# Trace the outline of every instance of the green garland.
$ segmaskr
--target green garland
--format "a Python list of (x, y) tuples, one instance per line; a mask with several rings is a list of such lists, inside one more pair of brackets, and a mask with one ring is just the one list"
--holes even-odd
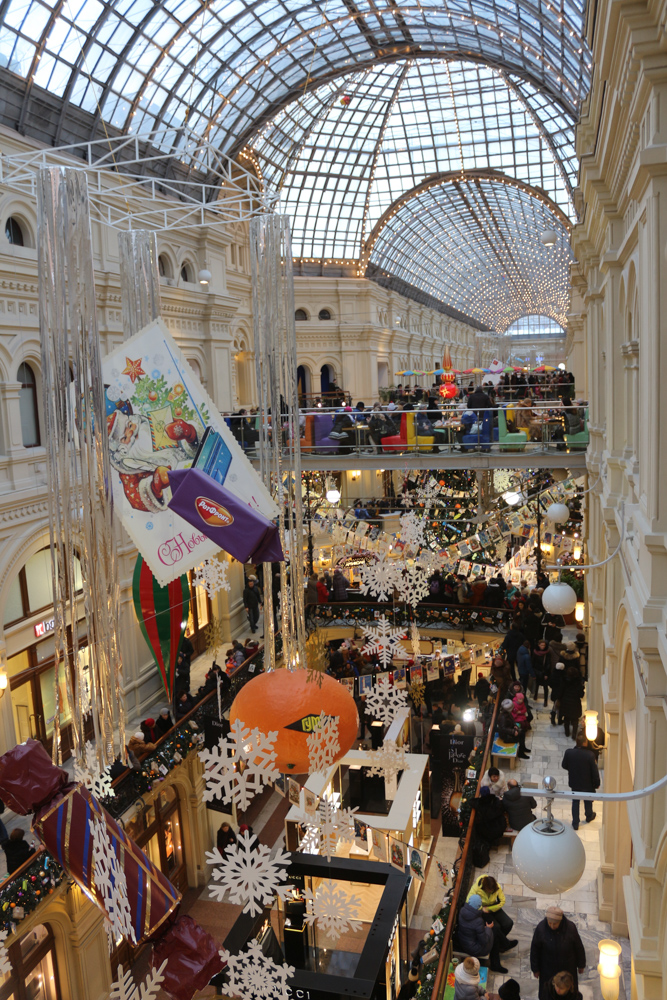
[(46, 851), (41, 851), (36, 855), (34, 860), (18, 877), (8, 876), (0, 886), (0, 928), (11, 934), (15, 932), (19, 923), (42, 903), (67, 876), (56, 860)]
[[(432, 962), (427, 965), (422, 965), (420, 971), (420, 984), (415, 995), (416, 1000), (431, 1000), (436, 971), (444, 939), (445, 930), (452, 902), (448, 899), (437, 915), (443, 924), (443, 931), (433, 937), (431, 947), (436, 947), (437, 953)], [(479, 747), (471, 753), (468, 768), (476, 771), (475, 777), (468, 777), (464, 784), (459, 816), (459, 821), (463, 837), (467, 830), (470, 820), (472, 809), (472, 803), (476, 793), (484, 752), (484, 744), (480, 743)], [(464, 872), (460, 872), (461, 878)]]

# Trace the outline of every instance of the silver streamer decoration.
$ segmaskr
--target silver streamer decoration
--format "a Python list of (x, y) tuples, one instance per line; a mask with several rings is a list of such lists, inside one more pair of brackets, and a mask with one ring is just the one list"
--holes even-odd
[(124, 339), (128, 339), (161, 315), (159, 274), (157, 246), (155, 233), (147, 230), (131, 230), (119, 233), (119, 256), (122, 308), (122, 320)]
[[(259, 447), (261, 476), (280, 508), (279, 531), (283, 551), (290, 556), (290, 580), (288, 585), (286, 562), (280, 563), (282, 654), (285, 665), (290, 668), (306, 667), (305, 645), (303, 539), (299, 413), (296, 377), (297, 365), (291, 242), (289, 220), (284, 216), (266, 213), (252, 219), (250, 225), (250, 249), (252, 272), (255, 359), (260, 411), (260, 430)], [(271, 564), (264, 564), (264, 625), (270, 670), (276, 666)]]
[[(119, 595), (103, 382), (97, 319), (87, 180), (83, 170), (51, 168), (41, 170), (38, 179), (38, 242), (40, 322), (44, 416), (49, 488), (49, 512), (55, 620), (55, 702), (53, 762), (62, 760), (60, 721), (60, 675), (64, 671), (67, 694), (72, 710), (73, 749), (77, 760), (82, 761), (84, 746), (84, 701), (86, 682), (79, 652), (78, 609), (74, 591), (75, 557), (80, 558), (85, 619), (88, 638), (90, 705), (100, 771), (114, 760), (114, 704), (121, 754), (125, 754), (124, 712), (121, 688), (122, 670), (118, 638)], [(69, 665), (70, 652), (76, 669), (72, 686)], [(71, 625), (72, 648), (68, 650), (67, 625)]]

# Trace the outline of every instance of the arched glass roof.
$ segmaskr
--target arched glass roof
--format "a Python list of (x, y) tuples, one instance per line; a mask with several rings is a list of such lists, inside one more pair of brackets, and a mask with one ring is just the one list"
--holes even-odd
[(188, 125), (226, 152), (235, 152), (257, 128), (287, 102), (326, 81), (374, 64), (407, 58), (460, 57), (491, 64), (530, 83), (571, 115), (576, 113), (590, 82), (590, 56), (582, 37), (583, 0), (372, 0), (90, 0), (4, 0), (0, 5), (0, 64), (25, 81), (19, 127), (47, 128), (53, 123), (33, 120), (32, 89), (41, 87), (61, 103), (60, 118), (48, 135), (57, 144), (66, 119), (80, 109), (90, 113), (90, 138), (98, 135), (100, 120), (123, 132)]
[[(569, 268), (572, 258), (568, 230), (563, 220), (557, 222), (552, 208), (541, 196), (508, 179), (480, 177), (455, 178), (425, 187), (411, 196), (381, 226), (370, 251), (369, 264), (381, 277), (392, 276), (501, 333), (524, 314), (542, 314), (565, 326), (570, 292)], [(544, 247), (539, 233), (555, 227), (559, 236), (556, 246)]]
[(296, 257), (357, 259), (377, 220), (401, 196), (431, 174), (495, 169), (544, 191), (568, 216), (573, 217), (572, 189), (576, 181), (573, 120), (556, 103), (523, 79), (483, 64), (457, 60), (402, 61), (382, 64), (322, 86), (287, 106), (248, 144), (269, 187), (282, 187), (282, 206), (292, 219), (293, 250)]

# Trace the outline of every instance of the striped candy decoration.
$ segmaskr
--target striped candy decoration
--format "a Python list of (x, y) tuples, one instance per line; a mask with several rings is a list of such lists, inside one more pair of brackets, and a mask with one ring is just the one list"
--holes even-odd
[(179, 651), (184, 634), (189, 612), (190, 592), (187, 576), (183, 575), (163, 587), (158, 584), (142, 556), (138, 554), (133, 577), (133, 598), (135, 610), (142, 632), (159, 670), (167, 696), (171, 702), (173, 694), (175, 671)]

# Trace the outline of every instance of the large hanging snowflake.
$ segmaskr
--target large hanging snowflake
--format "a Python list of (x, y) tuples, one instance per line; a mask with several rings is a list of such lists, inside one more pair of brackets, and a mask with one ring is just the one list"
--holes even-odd
[(320, 713), (319, 722), (307, 738), (307, 742), (309, 757), (309, 773), (317, 772), (326, 773), (335, 761), (340, 752), (339, 731), (339, 717), (327, 716), (324, 712)]
[(380, 559), (374, 560), (363, 566), (360, 573), (360, 592), (364, 594), (370, 594), (382, 601), (388, 600), (392, 595), (397, 581), (397, 577), (395, 561), (386, 556)]
[(287, 981), (294, 975), (295, 968), (284, 964), (278, 965), (270, 958), (264, 955), (260, 944), (254, 939), (248, 946), (247, 950), (237, 955), (232, 955), (226, 950), (220, 950), (220, 956), (225, 964), (229, 982), (221, 988), (226, 995), (239, 997), (243, 1000), (290, 1000), (290, 992)]
[(399, 575), (397, 586), (400, 598), (414, 608), (425, 597), (429, 594), (429, 585), (427, 572), (415, 561), (410, 564), (406, 563), (403, 567), (403, 571)]
[(106, 770), (101, 773), (95, 748), (89, 740), (85, 745), (85, 764), (75, 761), (74, 766), (74, 780), (85, 786), (97, 799), (115, 796), (115, 792), (112, 786), (112, 778)]
[(419, 547), (424, 544), (424, 519), (414, 511), (410, 511), (400, 517), (400, 536), (402, 541), (407, 546)]
[(372, 655), (377, 654), (380, 661), (384, 666), (390, 664), (396, 648), (401, 639), (405, 637), (405, 630), (400, 627), (393, 627), (385, 615), (381, 615), (376, 621), (374, 626), (369, 625), (363, 626), (363, 631), (367, 641), (362, 650), (364, 654)]
[(421, 653), (421, 640), (418, 625), (415, 623), (411, 623), (409, 631), (413, 657), (416, 663)]
[(5, 945), (5, 941), (8, 935), (7, 930), (2, 930), (0, 933), (0, 975), (5, 975), (11, 972), (12, 968), (8, 953)]
[(199, 756), (205, 765), (206, 788), (203, 795), (204, 801), (210, 801), (218, 797), (230, 799), (242, 810), (246, 810), (257, 792), (265, 785), (272, 783), (279, 773), (274, 763), (276, 756), (274, 745), (278, 735), (276, 731), (265, 734), (256, 728), (252, 731), (238, 719), (234, 723), (228, 737), (220, 739), (218, 746), (200, 751)]
[(197, 569), (194, 576), (194, 585), (197, 587), (205, 587), (211, 600), (219, 590), (231, 591), (231, 584), (228, 578), (228, 563), (222, 561), (216, 558), (205, 560)]
[[(311, 848), (316, 843), (320, 854), (330, 861), (336, 850), (339, 843), (354, 843), (354, 815), (357, 811), (357, 807), (351, 810), (339, 808), (331, 798), (324, 796), (320, 800), (317, 812), (318, 824), (308, 824), (306, 831), (306, 837)], [(301, 850), (306, 853), (302, 841)]]
[(427, 513), (441, 494), (441, 486), (431, 477), (428, 482), (424, 483), (415, 490), (415, 502), (423, 505), (425, 514)]
[(344, 891), (337, 887), (336, 883), (329, 879), (324, 879), (315, 893), (310, 889), (306, 889), (304, 894), (307, 902), (307, 912), (304, 918), (307, 923), (312, 924), (317, 920), (318, 928), (329, 935), (334, 940), (338, 939), (343, 932), (358, 932), (363, 924), (357, 918), (362, 898), (355, 896), (348, 897)]
[(111, 941), (115, 942), (121, 937), (128, 938), (133, 944), (137, 941), (128, 899), (125, 874), (118, 861), (104, 820), (96, 816), (89, 823), (92, 840), (93, 879), (95, 886), (102, 898), (104, 908), (107, 914), (107, 930)]
[(386, 726), (390, 725), (402, 709), (406, 707), (407, 697), (407, 692), (389, 685), (387, 678), (378, 678), (373, 689), (366, 697), (366, 710), (368, 715), (381, 721)]
[(287, 878), (286, 866), (289, 862), (291, 855), (279, 848), (272, 858), (270, 848), (258, 842), (256, 837), (246, 831), (238, 836), (236, 843), (227, 849), (224, 857), (216, 847), (212, 852), (206, 852), (207, 864), (218, 866), (211, 869), (215, 884), (209, 885), (209, 895), (221, 902), (226, 892), (230, 892), (230, 901), (235, 904), (245, 904), (243, 912), (254, 916), (262, 911), (263, 906), (271, 905), (276, 894), (285, 900), (292, 890), (282, 882)]
[(383, 776), (390, 777), (405, 769), (407, 765), (405, 747), (398, 747), (393, 741), (384, 741), (383, 746), (375, 751), (371, 751), (369, 755), (371, 763), (368, 773), (369, 776)]
[(140, 985), (135, 985), (130, 968), (124, 973), (122, 965), (118, 966), (117, 974), (118, 978), (112, 985), (108, 1000), (153, 1000), (157, 997), (164, 979), (163, 972), (167, 964), (167, 958), (158, 969), (152, 969)]

